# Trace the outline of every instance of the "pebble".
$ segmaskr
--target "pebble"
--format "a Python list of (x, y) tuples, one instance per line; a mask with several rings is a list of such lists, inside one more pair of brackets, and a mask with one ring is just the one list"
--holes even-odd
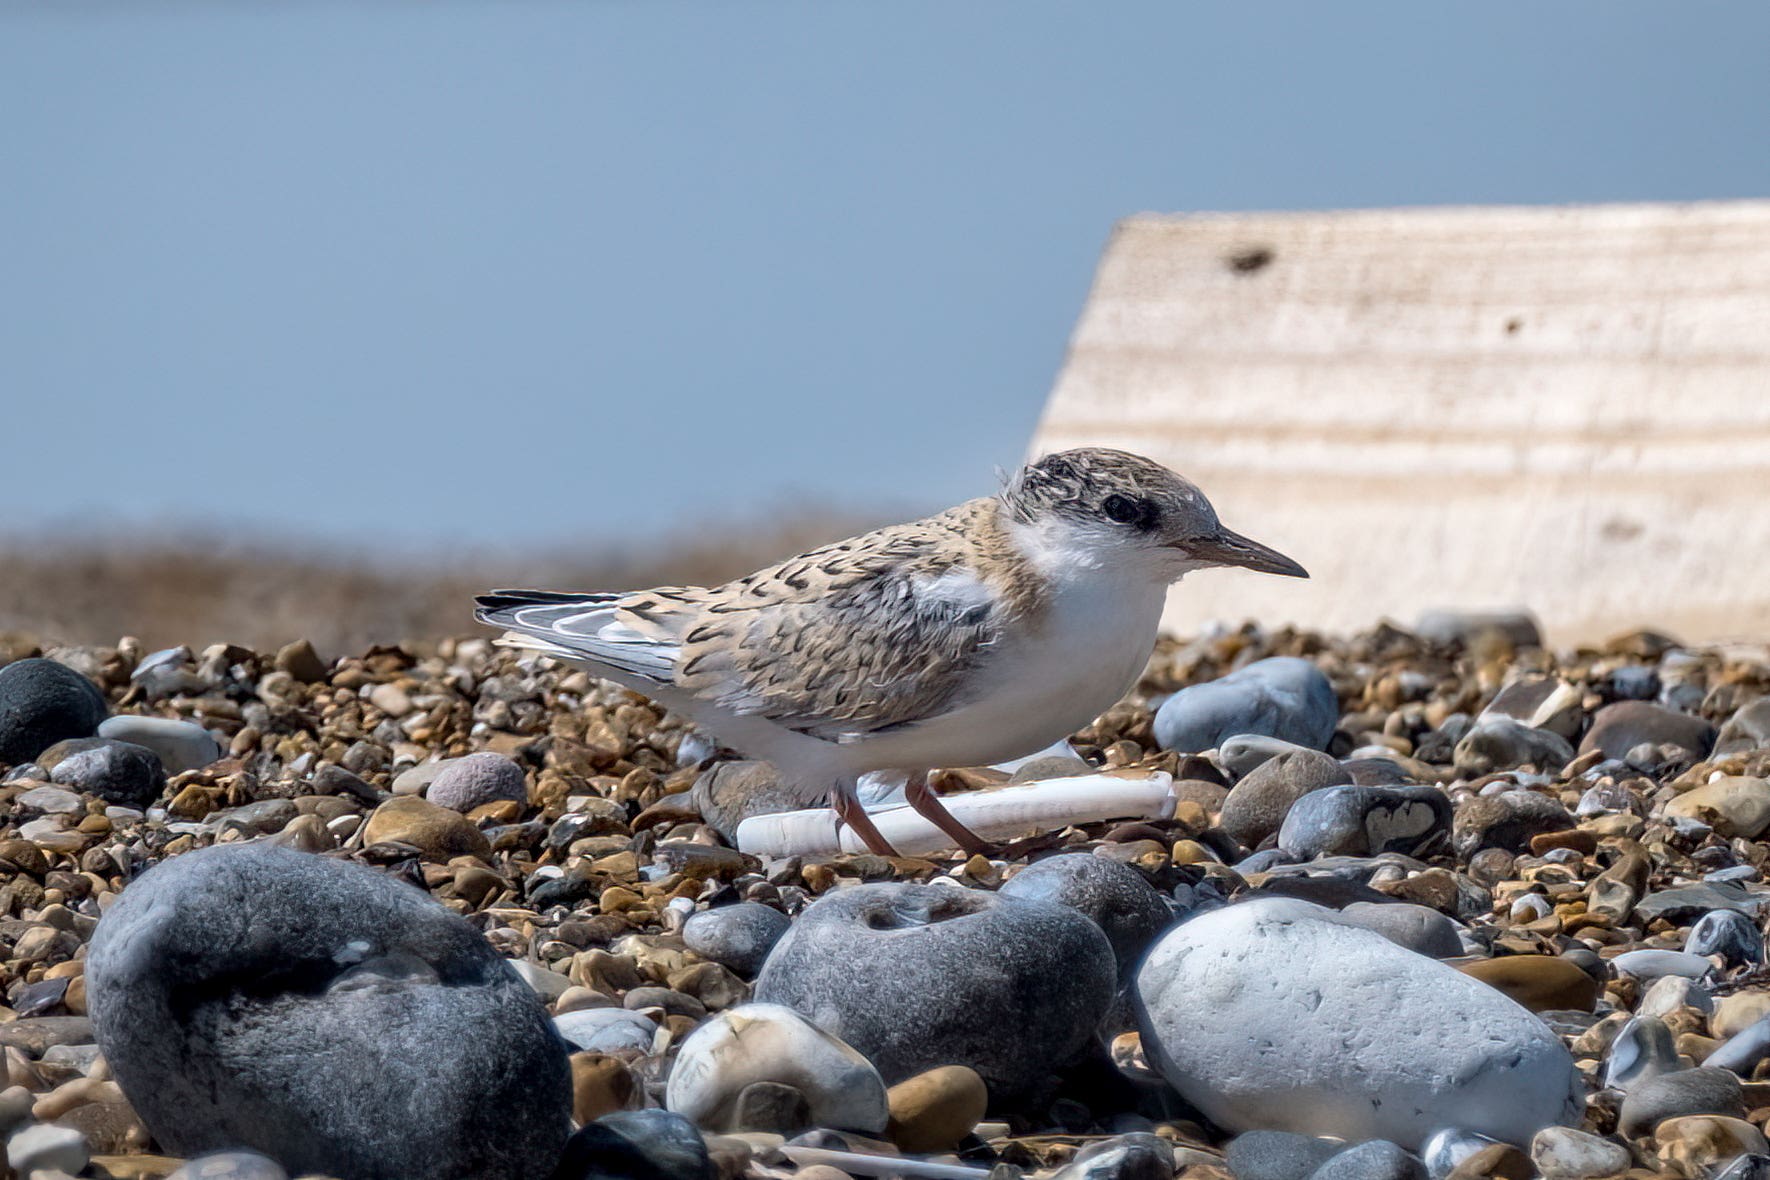
[(1715, 743), (1717, 732), (1714, 726), (1700, 718), (1677, 712), (1643, 701), (1618, 701), (1597, 711), (1579, 749), (1581, 754), (1597, 751), (1607, 758), (1625, 760), (1640, 745), (1672, 745), (1680, 748), (1691, 762), (1705, 757)]
[(557, 1032), (574, 1050), (611, 1053), (625, 1050), (642, 1053), (650, 1053), (658, 1034), (658, 1026), (649, 1016), (623, 1008), (593, 1007), (564, 1012), (554, 1018)]
[[(1374, 933), (1299, 915), (1300, 902), (1245, 902), (1198, 916), (1163, 936), (1137, 973), (1135, 992), (1145, 1051), (1169, 1083), (1212, 1121), (1233, 1130), (1267, 1128), (1356, 1139), (1383, 1138), (1411, 1148), (1446, 1123), (1522, 1142), (1544, 1125), (1575, 1121), (1581, 1108), (1579, 1076), (1567, 1051), (1540, 1021), (1481, 984), (1437, 962), (1409, 952)], [(1257, 1027), (1263, 1031), (1257, 1043), (1244, 1030)]]
[(1452, 761), (1457, 770), (1470, 777), (1530, 765), (1548, 774), (1558, 771), (1575, 757), (1575, 751), (1567, 740), (1551, 730), (1534, 728), (1507, 717), (1495, 716), (1479, 720), (1455, 745)]
[(1248, 734), (1268, 735), (1321, 751), (1331, 740), (1339, 715), (1338, 700), (1327, 677), (1310, 662), (1294, 657), (1275, 657), (1255, 661), (1217, 680), (1185, 687), (1169, 697), (1156, 712), (1153, 724), (1155, 739), (1162, 748), (1190, 754), (1218, 748), (1228, 738)]
[(1750, 752), (1770, 746), (1770, 696), (1762, 696), (1739, 707), (1720, 729), (1713, 752), (1717, 757)]
[(90, 680), (53, 660), (29, 657), (0, 666), (0, 763), (15, 765), (32, 762), (42, 751), (63, 740), (91, 737), (108, 714), (104, 696)]
[(1466, 975), (1494, 988), (1531, 1011), (1570, 1010), (1592, 1011), (1602, 993), (1600, 983), (1576, 964), (1558, 956), (1525, 954), (1486, 959), (1465, 964), (1459, 969)]
[(1072, 853), (1040, 859), (1014, 875), (999, 889), (999, 895), (1057, 904), (1082, 914), (1102, 930), (1111, 946), (1122, 973), (1134, 966), (1158, 934), (1175, 920), (1172, 908), (1137, 869), (1100, 856)]
[(750, 1003), (721, 1013), (698, 1027), (681, 1046), (670, 1072), (664, 1105), (706, 1130), (718, 1132), (771, 1128), (744, 1124), (739, 1099), (756, 1083), (771, 1083), (795, 1089), (806, 1101), (813, 1125), (876, 1134), (886, 1129), (888, 1114), (886, 1091), (878, 1070), (858, 1052), (791, 1009), (772, 1003)]
[(1278, 832), (1295, 803), (1311, 792), (1352, 782), (1352, 776), (1334, 757), (1315, 749), (1295, 748), (1262, 762), (1237, 782), (1223, 802), (1219, 825), (1227, 834), (1245, 847), (1256, 848), (1268, 837)]
[(1457, 808), (1452, 826), (1451, 843), (1460, 857), (1467, 858), (1485, 848), (1500, 848), (1514, 853), (1526, 850), (1534, 837), (1545, 833), (1562, 831), (1575, 827), (1575, 820), (1558, 800), (1533, 791), (1513, 790), (1469, 799)]
[(364, 841), (369, 844), (389, 842), (407, 845), (417, 849), (426, 860), (443, 862), (458, 856), (487, 857), (491, 851), (490, 843), (480, 829), (457, 812), (416, 796), (395, 796), (381, 803), (369, 817), (363, 827)]
[(1325, 856), (1373, 856), (1391, 852), (1414, 854), (1442, 841), (1450, 826), (1452, 810), (1449, 800), (1434, 787), (1379, 787), (1337, 786), (1306, 794), (1291, 807), (1278, 833), (1278, 847), (1301, 860)]
[(1644, 948), (1624, 953), (1610, 960), (1611, 968), (1619, 974), (1642, 980), (1651, 981), (1670, 975), (1699, 980), (1713, 972), (1713, 964), (1701, 956), (1681, 951)]
[(165, 785), (166, 775), (158, 757), (149, 749), (112, 739), (93, 737), (70, 739), (59, 742), (38, 754), (36, 763), (48, 772), (51, 782), (118, 804), (143, 808), (158, 798)]
[(987, 1112), (988, 1090), (982, 1078), (967, 1066), (951, 1065), (919, 1073), (890, 1087), (886, 1095), (889, 1115), (887, 1135), (901, 1151), (916, 1153), (937, 1153), (951, 1151), (975, 1128)]
[(1260, 734), (1241, 734), (1225, 739), (1218, 748), (1218, 762), (1237, 780), (1244, 778), (1260, 765), (1281, 755), (1312, 749), (1305, 746)]
[(97, 736), (128, 743), (150, 750), (157, 756), (168, 776), (208, 766), (222, 757), (222, 748), (212, 734), (201, 726), (188, 721), (126, 714), (108, 717), (97, 727)]
[(1618, 1127), (1623, 1134), (1633, 1136), (1650, 1133), (1664, 1120), (1698, 1114), (1743, 1118), (1746, 1112), (1739, 1078), (1728, 1070), (1699, 1067), (1666, 1073), (1640, 1080), (1628, 1088), (1619, 1114)]
[(1319, 1167), (1344, 1148), (1344, 1144), (1334, 1140), (1279, 1130), (1252, 1130), (1237, 1135), (1228, 1142), (1224, 1161), (1235, 1180), (1305, 1180)]
[(1068, 1063), (1089, 1043), (1113, 996), (1117, 967), (1111, 945), (1098, 926), (1072, 909), (1050, 903), (971, 890), (906, 884), (871, 884), (831, 893), (806, 909), (774, 950), (757, 981), (756, 998), (796, 1009), (867, 1056), (890, 1084), (939, 1065), (965, 1064), (985, 1079), (993, 1103), (1010, 1103)]
[(1513, 647), (1526, 648), (1543, 646), (1540, 629), (1533, 615), (1522, 609), (1508, 610), (1476, 611), (1433, 610), (1422, 613), (1414, 628), (1416, 634), (1429, 642), (1472, 646), (1486, 638), (1496, 638)]
[(1544, 1180), (1604, 1180), (1619, 1176), (1633, 1165), (1633, 1157), (1625, 1145), (1581, 1130), (1558, 1126), (1544, 1128), (1535, 1135), (1530, 1144), (1531, 1161)]
[(489, 751), (482, 751), (442, 762), (427, 786), (425, 797), (432, 803), (464, 814), (487, 804), (507, 800), (526, 807), (529, 798), (524, 772), (519, 765), (504, 755)]
[(6, 1140), (6, 1153), (8, 1164), (21, 1177), (60, 1172), (72, 1176), (84, 1171), (89, 1161), (90, 1153), (84, 1137), (77, 1129), (49, 1124), (32, 1124), (13, 1132)]
[(1701, 1063), (1706, 1067), (1727, 1069), (1743, 1077), (1750, 1077), (1759, 1063), (1770, 1057), (1770, 1017), (1765, 1017), (1732, 1034)]
[(1441, 959), (1457, 957), (1465, 953), (1458, 924), (1438, 911), (1426, 906), (1402, 902), (1379, 903), (1353, 902), (1338, 911), (1342, 919), (1378, 933), (1400, 946), (1431, 958)]
[(1177, 1169), (1177, 1153), (1170, 1143), (1156, 1135), (1147, 1133), (1133, 1133), (1087, 1144), (1078, 1151), (1070, 1162), (1053, 1174), (1052, 1180), (1173, 1180)]
[(802, 792), (790, 785), (782, 783), (777, 771), (767, 763), (754, 761), (729, 761), (715, 764), (697, 776), (691, 790), (691, 800), (706, 822), (729, 843), (735, 843), (736, 829), (743, 820), (752, 816), (798, 810), (805, 806)]
[(166, 1180), (289, 1180), (287, 1172), (273, 1160), (258, 1153), (246, 1151), (225, 1151), (204, 1155), (188, 1161), (170, 1174)]
[(1312, 1180), (1426, 1180), (1428, 1174), (1422, 1161), (1396, 1144), (1385, 1140), (1377, 1139), (1345, 1148), (1324, 1161), (1311, 1175)]
[(1720, 955), (1729, 968), (1763, 963), (1764, 959), (1764, 936), (1754, 921), (1735, 911), (1717, 910), (1704, 915), (1690, 930), (1684, 948), (1687, 953), (1701, 956)]
[(1712, 828), (1722, 837), (1755, 840), (1770, 827), (1770, 780), (1742, 776), (1727, 776), (1699, 786), (1678, 796), (1665, 805), (1665, 815), (1696, 820)]
[(775, 945), (790, 926), (790, 920), (777, 909), (754, 902), (741, 902), (695, 913), (687, 919), (682, 928), (682, 938), (688, 949), (735, 972), (746, 979), (754, 977)]
[(1700, 1115), (1669, 1119), (1657, 1126), (1658, 1156), (1662, 1162), (1680, 1165), (1687, 1175), (1704, 1175), (1742, 1156), (1770, 1154), (1770, 1145), (1759, 1128), (1741, 1118)]
[(571, 1137), (549, 1180), (719, 1180), (706, 1140), (692, 1122), (668, 1110), (648, 1109), (612, 1113), (584, 1126)]
[[(129, 888), (99, 923), (85, 967), (95, 1034), (109, 1068), (161, 1146), (183, 1154), (247, 1147), (307, 1173), (519, 1178), (547, 1170), (566, 1138), (571, 1100), (569, 1067), (538, 998), (471, 925), (419, 892), (370, 868), (262, 844), (231, 844), (195, 851), (163, 863)], [(414, 1108), (453, 1112), (441, 1122), (411, 1119)]]

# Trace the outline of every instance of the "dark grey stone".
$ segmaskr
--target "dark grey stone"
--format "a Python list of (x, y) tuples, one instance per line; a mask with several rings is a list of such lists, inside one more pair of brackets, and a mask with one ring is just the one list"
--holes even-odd
[(1254, 1130), (1237, 1136), (1227, 1144), (1225, 1163), (1235, 1180), (1306, 1180), (1325, 1162), (1343, 1149), (1344, 1143), (1277, 1130)]
[(1052, 1176), (1051, 1180), (1173, 1180), (1177, 1167), (1173, 1145), (1153, 1133), (1133, 1132), (1088, 1144)]
[(186, 1162), (168, 1176), (166, 1180), (288, 1180), (288, 1173), (274, 1161), (263, 1155), (248, 1151), (224, 1151), (204, 1155)]
[(100, 921), (90, 946), (86, 977), (94, 1030), (116, 1079), (161, 1146), (179, 1155), (246, 1147), (270, 1156), (292, 1173), (320, 1173), (360, 1180), (453, 1180), (470, 1177), (529, 1178), (549, 1171), (569, 1133), (571, 1086), (565, 1048), (535, 993), (472, 925), (408, 885), (358, 864), (257, 843), (213, 846), (167, 860), (131, 884)]
[(1740, 1078), (1726, 1069), (1700, 1067), (1663, 1074), (1644, 1080), (1627, 1091), (1619, 1116), (1618, 1128), (1625, 1135), (1631, 1137), (1650, 1133), (1661, 1121), (1687, 1115), (1710, 1114), (1744, 1118), (1746, 1113)]
[(1256, 766), (1231, 789), (1221, 808), (1220, 827), (1244, 847), (1256, 848), (1269, 836), (1278, 831), (1295, 803), (1306, 795), (1329, 787), (1352, 784), (1352, 776), (1335, 758), (1317, 749), (1296, 748), (1271, 758)]
[(1098, 926), (1074, 910), (1051, 903), (945, 886), (881, 883), (844, 889), (825, 896), (806, 909), (770, 956), (757, 982), (755, 999), (792, 1007), (869, 1058), (891, 1084), (938, 1065), (966, 1064), (985, 1079), (993, 1107), (1004, 1109), (1071, 1062), (1089, 1041), (1113, 999), (1117, 972), (1111, 945)]
[(39, 658), (19, 660), (0, 668), (0, 763), (19, 764), (33, 761), (44, 750), (64, 739), (90, 737), (108, 714), (104, 695), (89, 679), (55, 661)]
[(1450, 800), (1436, 787), (1379, 787), (1337, 786), (1305, 794), (1292, 805), (1279, 830), (1278, 847), (1304, 860), (1325, 855), (1368, 856), (1390, 852), (1415, 853), (1442, 841), (1451, 824)]
[(1574, 750), (1565, 738), (1549, 730), (1533, 728), (1506, 716), (1483, 716), (1457, 743), (1453, 753), (1453, 761), (1457, 770), (1470, 777), (1530, 764), (1547, 773), (1557, 772), (1574, 757)]
[(733, 1127), (748, 1131), (757, 1131), (792, 1136), (811, 1127), (813, 1122), (810, 1103), (805, 1094), (791, 1085), (770, 1081), (758, 1081), (744, 1087), (737, 1096), (732, 1122)]
[(1605, 686), (1606, 694), (1613, 700), (1653, 700), (1660, 693), (1661, 683), (1657, 672), (1653, 667), (1642, 665), (1626, 665), (1614, 669), (1606, 679)]
[(1414, 952), (1433, 958), (1448, 958), (1460, 956), (1465, 952), (1457, 924), (1443, 914), (1427, 906), (1401, 902), (1382, 903), (1354, 902), (1340, 910), (1343, 917), (1377, 933)]
[(1540, 630), (1533, 616), (1523, 610), (1467, 611), (1436, 609), (1422, 613), (1413, 629), (1420, 638), (1436, 643), (1466, 645), (1485, 637), (1492, 637), (1517, 647), (1540, 647), (1542, 643)]
[(778, 771), (768, 763), (756, 761), (728, 761), (715, 764), (699, 775), (690, 792), (690, 797), (705, 821), (730, 842), (735, 842), (735, 830), (746, 817), (801, 809), (805, 806), (804, 792), (789, 784), (782, 783)]
[(1728, 967), (1761, 963), (1764, 959), (1764, 938), (1755, 921), (1736, 911), (1722, 909), (1705, 914), (1691, 929), (1684, 948), (1687, 952), (1699, 955), (1721, 955)]
[(1748, 1153), (1737, 1157), (1723, 1169), (1715, 1174), (1714, 1180), (1770, 1180), (1770, 1156), (1754, 1153)]
[(1709, 911), (1717, 909), (1732, 909), (1751, 917), (1758, 916), (1770, 901), (1770, 890), (1750, 890), (1737, 882), (1704, 882), (1675, 887), (1650, 894), (1637, 903), (1634, 910), (1634, 919), (1644, 925), (1662, 917), (1679, 925), (1697, 920)]
[(1311, 1180), (1426, 1180), (1427, 1172), (1422, 1160), (1392, 1142), (1378, 1139), (1364, 1142), (1337, 1152), (1311, 1174)]
[(703, 1137), (694, 1124), (676, 1113), (658, 1109), (611, 1113), (582, 1127), (569, 1141), (550, 1180), (716, 1180), (717, 1173)]
[(742, 902), (692, 914), (681, 929), (685, 945), (697, 954), (720, 964), (748, 980), (761, 969), (769, 953), (790, 926), (790, 920), (777, 909), (755, 902)]
[(1067, 853), (1037, 861), (1012, 877), (999, 891), (1000, 895), (1055, 903), (1077, 911), (1091, 920), (1105, 933), (1122, 972), (1134, 966), (1157, 935), (1174, 920), (1169, 905), (1140, 872), (1130, 866), (1088, 853)]
[(1511, 790), (1492, 795), (1479, 795), (1463, 802), (1456, 808), (1451, 839), (1456, 854), (1465, 860), (1484, 848), (1501, 848), (1514, 853), (1528, 850), (1530, 841), (1535, 835), (1566, 830), (1575, 827), (1575, 821), (1557, 799), (1528, 790)]
[(1770, 745), (1770, 696), (1762, 696), (1740, 707), (1721, 728), (1713, 751), (1716, 757), (1750, 752)]
[(143, 809), (158, 798), (166, 783), (165, 771), (158, 757), (150, 750), (122, 741), (95, 737), (63, 740), (38, 754), (38, 764), (49, 774), (51, 782), (102, 798), (109, 802)]
[(1325, 749), (1331, 739), (1339, 716), (1338, 699), (1325, 675), (1310, 662), (1296, 657), (1274, 657), (1254, 662), (1215, 681), (1184, 687), (1165, 700), (1154, 717), (1154, 735), (1163, 748), (1189, 754), (1219, 748), (1226, 739), (1239, 735), (1256, 734), (1275, 737), (1315, 749)]
[(1669, 744), (1681, 748), (1692, 761), (1706, 757), (1716, 742), (1717, 729), (1702, 718), (1664, 708), (1644, 701), (1629, 700), (1607, 705), (1596, 713), (1580, 747), (1581, 754), (1600, 749), (1606, 758), (1626, 760), (1631, 750), (1643, 744), (1658, 746)]
[(444, 762), (426, 787), (425, 797), (433, 803), (464, 813), (493, 802), (513, 801), (526, 806), (528, 797), (525, 775), (521, 767), (510, 758), (492, 751), (481, 751)]

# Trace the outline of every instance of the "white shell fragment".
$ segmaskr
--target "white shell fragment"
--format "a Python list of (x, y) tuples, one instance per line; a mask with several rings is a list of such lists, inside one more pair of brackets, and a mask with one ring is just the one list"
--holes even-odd
[[(1085, 775), (944, 796), (941, 801), (958, 821), (987, 841), (1004, 841), (1072, 825), (1110, 820), (1163, 818), (1173, 813), (1172, 775), (1156, 771), (1144, 779), (1129, 779), (1110, 774)], [(866, 852), (865, 844), (826, 807), (748, 817), (736, 829), (739, 851), (756, 856), (825, 855)], [(952, 849), (952, 840), (908, 805), (869, 813), (885, 839), (906, 856)]]

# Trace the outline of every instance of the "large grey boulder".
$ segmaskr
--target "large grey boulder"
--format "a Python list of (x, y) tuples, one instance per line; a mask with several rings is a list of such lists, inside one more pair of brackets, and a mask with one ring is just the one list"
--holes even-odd
[(757, 981), (756, 1000), (790, 1006), (870, 1059), (890, 1084), (939, 1065), (968, 1065), (983, 1078), (998, 1109), (1027, 1094), (1072, 1061), (1091, 1038), (1115, 994), (1116, 964), (1111, 945), (1096, 924), (1074, 910), (1048, 902), (938, 885), (872, 884), (828, 894), (807, 909), (773, 950)]
[(1135, 993), (1145, 1052), (1164, 1077), (1207, 1118), (1230, 1131), (1271, 1129), (1346, 1140), (1387, 1139), (1414, 1150), (1435, 1130), (1450, 1125), (1522, 1145), (1542, 1126), (1576, 1123), (1583, 1108), (1582, 1077), (1558, 1037), (1536, 1016), (1492, 988), (1444, 964), (1404, 949), (1379, 934), (1345, 924), (1318, 907), (1288, 899), (1244, 901), (1194, 918), (1170, 931), (1149, 953), (1137, 975)]
[(1122, 972), (1134, 965), (1156, 936), (1175, 920), (1171, 907), (1136, 868), (1089, 853), (1068, 853), (1039, 860), (1016, 874), (999, 891), (1000, 895), (1055, 903), (1077, 911), (1092, 920), (1106, 934)]
[(128, 887), (97, 926), (87, 962), (88, 1001), (97, 1040), (120, 1086), (162, 1147), (181, 1156), (246, 1147), (274, 1158), (292, 1174), (321, 1173), (349, 1180), (523, 1179), (550, 1172), (570, 1131), (571, 1085), (565, 1050), (535, 993), (470, 924), (415, 889), (367, 867), (265, 844), (230, 844), (199, 850), (164, 862)]

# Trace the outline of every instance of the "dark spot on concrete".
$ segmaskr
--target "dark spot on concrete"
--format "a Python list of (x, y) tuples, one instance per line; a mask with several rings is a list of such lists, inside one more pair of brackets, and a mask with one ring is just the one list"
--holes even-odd
[(1507, 335), (1515, 335), (1523, 328), (1523, 320), (1519, 317), (1512, 317), (1506, 321), (1504, 330)]
[(1228, 255), (1225, 259), (1226, 264), (1232, 272), (1242, 275), (1248, 275), (1262, 270), (1274, 261), (1275, 253), (1269, 246), (1254, 246)]

